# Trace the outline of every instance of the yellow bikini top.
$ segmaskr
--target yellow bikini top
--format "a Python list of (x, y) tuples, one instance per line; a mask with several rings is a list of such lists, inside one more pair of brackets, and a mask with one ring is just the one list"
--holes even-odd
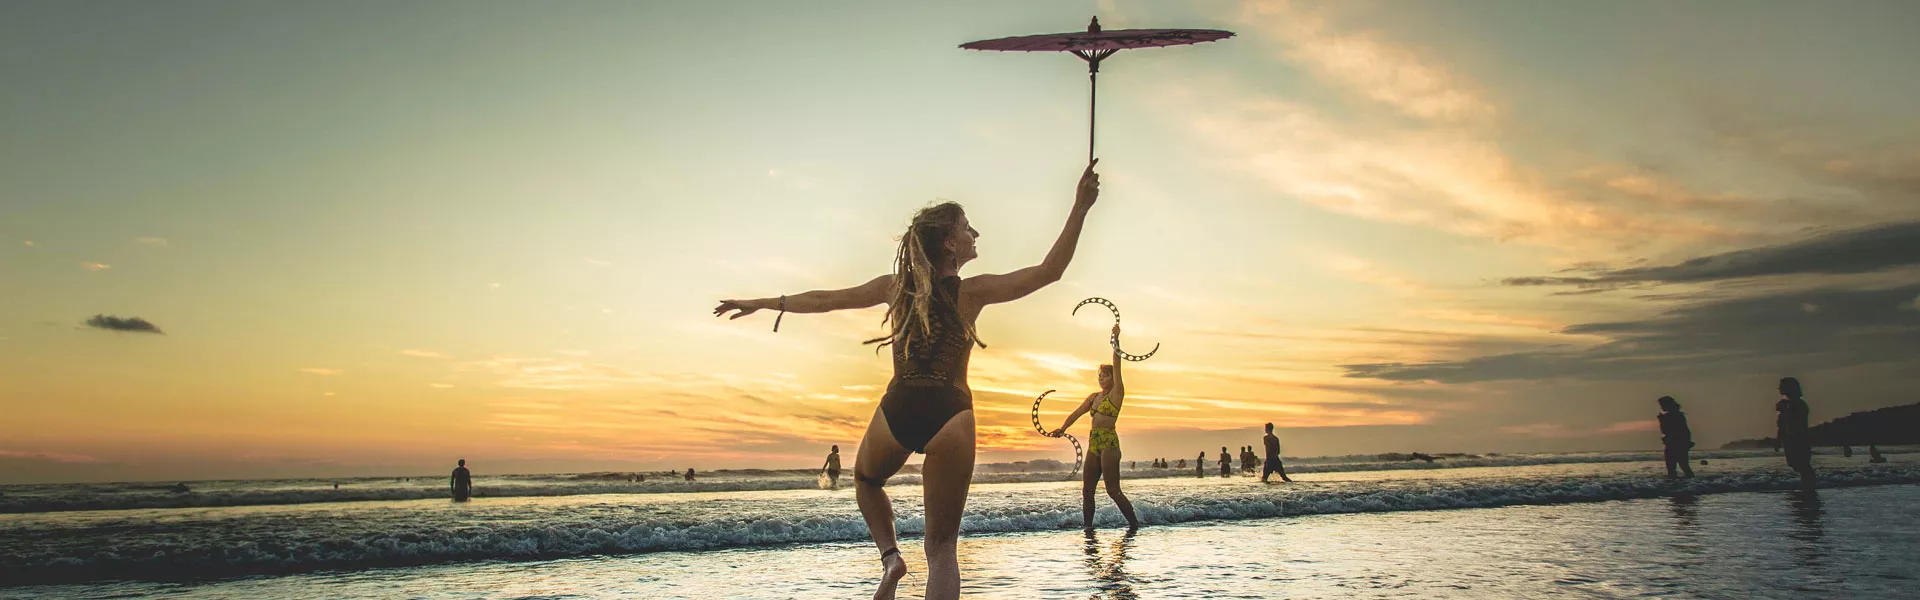
[(1110, 402), (1108, 395), (1103, 393), (1099, 404), (1094, 408), (1094, 412), (1112, 417), (1119, 417), (1120, 408)]

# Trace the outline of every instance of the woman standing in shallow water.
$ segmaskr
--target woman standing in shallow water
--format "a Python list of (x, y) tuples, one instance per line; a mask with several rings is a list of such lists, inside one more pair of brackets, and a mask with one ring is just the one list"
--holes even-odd
[(1093, 412), (1089, 438), (1088, 459), (1083, 470), (1083, 527), (1090, 532), (1093, 528), (1095, 485), (1104, 480), (1105, 489), (1127, 520), (1130, 529), (1138, 529), (1140, 524), (1130, 501), (1120, 487), (1120, 463), (1122, 454), (1116, 429), (1117, 420), (1124, 405), (1125, 389), (1121, 374), (1121, 366), (1124, 361), (1117, 343), (1120, 329), (1117, 323), (1112, 330), (1114, 340), (1112, 362), (1099, 368), (1098, 381), (1101, 391), (1089, 395), (1077, 409), (1068, 416), (1061, 427), (1048, 434), (1053, 437), (1060, 437), (1082, 415)]
[(914, 452), (923, 453), (924, 543), (928, 569), (926, 598), (958, 598), (960, 583), (956, 552), (957, 536), (974, 466), (975, 422), (966, 376), (972, 347), (984, 347), (973, 326), (985, 305), (1014, 301), (1060, 279), (1072, 258), (1085, 218), (1098, 196), (1098, 175), (1094, 172), (1095, 160), (1082, 172), (1070, 217), (1042, 263), (1008, 273), (959, 278), (961, 266), (976, 257), (975, 232), (959, 204), (947, 202), (918, 211), (900, 242), (893, 271), (857, 287), (751, 300), (723, 300), (713, 313), (737, 319), (762, 309), (811, 314), (888, 304), (884, 321), (890, 334), (866, 342), (892, 347), (894, 374), (859, 447), (854, 469), (857, 501), (886, 568), (875, 600), (891, 599), (907, 568), (898, 551), (893, 508), (884, 486)]
[(1694, 474), (1690, 464), (1689, 451), (1694, 445), (1687, 419), (1678, 402), (1670, 396), (1663, 396), (1656, 401), (1662, 411), (1657, 418), (1664, 448), (1665, 464), (1669, 479), (1679, 477), (1678, 471), (1684, 471), (1685, 477), (1692, 478)]

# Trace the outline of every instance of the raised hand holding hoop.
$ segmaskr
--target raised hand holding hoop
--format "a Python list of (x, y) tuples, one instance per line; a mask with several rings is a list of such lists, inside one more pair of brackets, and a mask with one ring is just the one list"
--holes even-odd
[[(1120, 312), (1114, 302), (1098, 297), (1092, 297), (1082, 301), (1074, 307), (1072, 313), (1077, 315), (1077, 310), (1081, 307), (1091, 303), (1103, 305), (1111, 311), (1114, 317), (1114, 323), (1116, 327), (1120, 324)], [(1160, 347), (1158, 343), (1148, 353), (1141, 355), (1130, 354), (1121, 349), (1119, 344), (1118, 335), (1114, 334), (1110, 339), (1114, 350), (1125, 360), (1136, 362), (1146, 360), (1155, 354)]]
[[(1056, 390), (1048, 390), (1040, 395), (1033, 404), (1031, 412), (1032, 422), (1036, 431), (1042, 435), (1050, 434), (1041, 424), (1039, 413), (1041, 403), (1047, 396)], [(1060, 435), (1070, 441), (1075, 451), (1075, 461), (1073, 469), (1069, 476), (1069, 480), (1080, 470), (1084, 457), (1082, 447), (1076, 437), (1064, 432)]]

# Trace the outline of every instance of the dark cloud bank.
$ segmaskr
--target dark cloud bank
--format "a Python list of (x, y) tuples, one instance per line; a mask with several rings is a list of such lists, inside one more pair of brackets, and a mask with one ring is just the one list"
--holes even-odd
[(1505, 279), (1503, 284), (1517, 286), (1571, 285), (1586, 288), (1609, 288), (1635, 284), (1700, 283), (1752, 277), (1801, 274), (1856, 274), (1920, 264), (1920, 220), (1879, 225), (1831, 233), (1795, 242), (1747, 249), (1696, 258), (1672, 265), (1599, 271), (1588, 277), (1524, 277)]
[(86, 326), (106, 330), (126, 332), (165, 334), (162, 330), (153, 324), (139, 317), (133, 317), (123, 318), (110, 315), (97, 314), (84, 322)]
[[(1644, 320), (1586, 323), (1565, 328), (1564, 333), (1603, 336), (1610, 341), (1582, 350), (1545, 349), (1487, 355), (1463, 360), (1414, 363), (1342, 364), (1349, 377), (1402, 381), (1430, 380), (1448, 383), (1544, 379), (1618, 380), (1696, 374), (1703, 370), (1729, 370), (1787, 372), (1920, 359), (1920, 283), (1894, 287), (1843, 287), (1769, 292), (1739, 297), (1704, 298)], [(1566, 285), (1600, 291), (1624, 286), (1719, 282), (1769, 276), (1859, 274), (1920, 265), (1920, 222), (1899, 222), (1825, 234), (1804, 240), (1701, 257), (1670, 265), (1598, 271), (1587, 277), (1527, 277), (1504, 280), (1505, 285), (1530, 286)]]

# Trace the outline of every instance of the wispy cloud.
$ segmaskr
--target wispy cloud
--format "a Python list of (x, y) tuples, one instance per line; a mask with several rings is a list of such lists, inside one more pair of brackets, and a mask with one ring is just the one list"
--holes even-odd
[(1649, 433), (1658, 431), (1657, 421), (1650, 419), (1637, 420), (1616, 422), (1610, 425), (1598, 429), (1596, 433), (1600, 435), (1616, 435)]
[(397, 352), (401, 355), (413, 357), (439, 359), (449, 359), (453, 357), (446, 354), (434, 351), (415, 349), (404, 349)]
[(325, 376), (341, 375), (344, 371), (339, 369), (312, 367), (296, 369), (296, 371), (306, 373)]
[(80, 265), (84, 269), (97, 272), (111, 269), (111, 266), (103, 263), (93, 262), (81, 262)]
[(34, 460), (62, 463), (100, 463), (104, 461), (91, 456), (67, 453), (11, 450), (5, 449), (0, 449), (0, 458)]
[(89, 327), (114, 331), (141, 333), (164, 334), (162, 330), (152, 323), (140, 317), (131, 317), (123, 318), (111, 315), (97, 314), (85, 321), (84, 324)]
[(1290, 61), (1302, 64), (1322, 80), (1360, 96), (1387, 105), (1407, 115), (1433, 120), (1456, 121), (1487, 117), (1495, 114), (1497, 109), (1465, 80), (1452, 72), (1447, 66), (1429, 58), (1431, 54), (1383, 39), (1379, 34), (1363, 31), (1338, 31), (1323, 13), (1300, 9), (1296, 3), (1286, 0), (1266, 0), (1247, 3), (1242, 21), (1285, 43), (1282, 55)]

